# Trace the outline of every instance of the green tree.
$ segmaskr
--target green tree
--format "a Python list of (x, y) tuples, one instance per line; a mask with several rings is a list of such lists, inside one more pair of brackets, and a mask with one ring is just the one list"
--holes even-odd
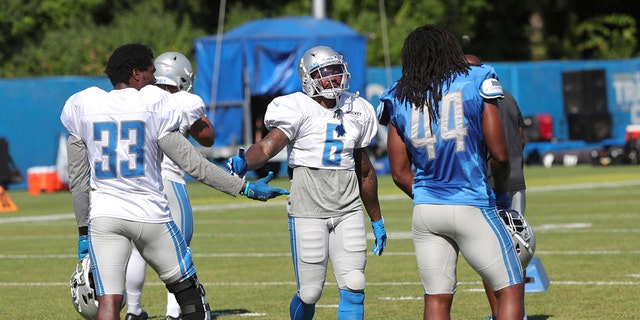
[[(48, 21), (59, 14), (67, 17), (63, 23), (47, 23), (45, 28), (38, 26), (26, 27), (27, 23), (14, 22), (15, 27), (22, 26), (23, 32), (23, 39), (19, 41), (8, 37), (0, 40), (14, 42), (13, 52), (4, 57), (0, 71), (0, 76), (7, 77), (38, 75), (103, 75), (104, 67), (111, 51), (118, 46), (130, 42), (140, 42), (148, 44), (156, 53), (167, 51), (179, 51), (189, 55), (193, 52), (192, 42), (195, 38), (206, 34), (204, 30), (193, 26), (188, 19), (181, 19), (180, 14), (173, 10), (167, 11), (162, 2), (151, 0), (143, 0), (131, 7), (124, 1), (89, 1), (93, 6), (80, 7), (75, 11), (53, 10), (47, 11), (51, 18), (42, 19)], [(107, 10), (100, 10), (108, 3), (114, 4)], [(28, 37), (27, 34), (36, 34), (37, 36)], [(67, 3), (66, 8), (73, 7)]]
[[(613, 0), (602, 2), (539, 0), (540, 1), (504, 0), (499, 2), (484, 0), (361, 0), (346, 1), (326, 0), (326, 17), (348, 24), (367, 38), (367, 64), (371, 66), (399, 65), (401, 48), (406, 35), (415, 28), (426, 23), (441, 24), (459, 38), (466, 52), (475, 54), (487, 61), (511, 61), (557, 59), (594, 59), (627, 58), (637, 56), (638, 33), (636, 25), (640, 15), (640, 2)], [(226, 1), (224, 12), (220, 15), (221, 1), (193, 0), (3, 0), (0, 5), (0, 77), (40, 76), (45, 75), (102, 75), (107, 56), (116, 47), (127, 42), (145, 42), (157, 53), (169, 50), (181, 51), (192, 58), (193, 42), (196, 37), (228, 31), (252, 19), (293, 15), (312, 15), (312, 0), (282, 0), (276, 3), (269, 1), (245, 0)], [(218, 17), (224, 17), (223, 27), (219, 29)]]

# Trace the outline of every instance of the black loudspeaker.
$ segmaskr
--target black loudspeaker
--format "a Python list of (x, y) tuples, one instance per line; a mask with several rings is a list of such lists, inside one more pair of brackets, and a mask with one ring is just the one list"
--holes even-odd
[(574, 140), (584, 140), (589, 142), (593, 142), (609, 138), (611, 137), (612, 118), (608, 110), (605, 71), (602, 69), (564, 72), (563, 73), (563, 83), (564, 109), (568, 122), (569, 139)]
[(580, 114), (567, 116), (569, 131), (569, 140), (584, 140), (588, 142), (594, 142), (609, 138), (611, 137), (612, 119), (610, 114), (606, 113), (607, 114), (592, 114), (584, 115)]
[(605, 72), (602, 68), (598, 70), (592, 70), (563, 72), (563, 84), (564, 106), (566, 116), (580, 114), (596, 114), (608, 113), (607, 103), (606, 82)]

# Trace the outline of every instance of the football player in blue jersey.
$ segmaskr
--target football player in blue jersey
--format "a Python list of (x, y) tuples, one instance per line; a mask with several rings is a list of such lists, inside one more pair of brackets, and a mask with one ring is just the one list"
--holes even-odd
[(402, 50), (402, 77), (383, 92), (377, 112), (379, 121), (389, 126), (387, 143), (392, 177), (397, 186), (413, 199), (412, 231), (418, 267), (424, 289), (424, 319), (449, 319), (454, 294), (456, 290), (456, 268), (460, 252), (470, 265), (495, 291), (499, 301), (497, 316), (501, 320), (521, 320), (523, 316), (523, 278), (521, 266), (509, 233), (499, 217), (487, 178), (487, 151), (491, 156), (490, 165), (495, 181), (495, 190), (500, 198), (506, 196), (509, 161), (504, 134), (495, 100), (502, 97), (502, 88), (493, 69), (487, 65), (471, 68), (465, 59), (459, 43), (451, 33), (437, 25), (424, 25), (411, 32), (405, 40)]

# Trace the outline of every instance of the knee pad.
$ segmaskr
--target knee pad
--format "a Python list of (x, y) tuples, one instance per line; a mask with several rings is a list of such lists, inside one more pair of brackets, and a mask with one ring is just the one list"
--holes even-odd
[(361, 271), (357, 270), (354, 270), (350, 272), (345, 276), (345, 284), (347, 288), (350, 291), (363, 291), (366, 285), (365, 276)]
[(169, 292), (173, 293), (180, 306), (183, 320), (211, 320), (209, 304), (207, 302), (204, 288), (199, 282), (195, 275), (183, 281), (166, 286)]
[(340, 289), (340, 299), (338, 309), (338, 320), (355, 320), (364, 319), (364, 300), (365, 296), (363, 291), (350, 291)]
[(302, 302), (306, 304), (315, 304), (320, 298), (322, 294), (322, 287), (306, 287), (300, 289), (297, 295)]
[(292, 299), (290, 306), (290, 320), (312, 320), (315, 312), (315, 304), (305, 304), (301, 299), (297, 292)]

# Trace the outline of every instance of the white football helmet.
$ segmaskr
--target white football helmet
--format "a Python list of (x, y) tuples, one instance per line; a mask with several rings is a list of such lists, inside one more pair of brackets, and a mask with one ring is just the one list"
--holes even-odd
[[(341, 93), (349, 88), (349, 83), (350, 75), (346, 62), (341, 55), (331, 48), (326, 46), (317, 46), (306, 51), (303, 55), (298, 66), (298, 73), (302, 86), (303, 91), (310, 97), (322, 96), (328, 99), (337, 99)], [(334, 76), (341, 76), (341, 83), (335, 87), (326, 88), (321, 85), (321, 80)]]
[(90, 260), (88, 256), (86, 256), (76, 265), (76, 270), (72, 275), (70, 281), (71, 297), (75, 310), (85, 319), (95, 319), (98, 311), (98, 303), (95, 293), (92, 272), (91, 274)]
[(536, 248), (536, 239), (532, 228), (520, 213), (513, 209), (507, 210), (503, 209), (499, 209), (498, 212), (505, 225), (510, 233), (522, 266), (525, 270), (532, 259)]
[[(75, 272), (71, 275), (70, 282), (70, 286), (72, 302), (76, 311), (85, 319), (90, 320), (96, 319), (98, 311), (98, 303), (95, 291), (95, 284), (93, 278), (89, 256), (88, 255), (77, 264)], [(126, 290), (123, 294), (123, 300), (121, 310), (126, 304)]]
[(156, 80), (156, 84), (163, 85), (175, 86), (181, 91), (192, 92), (195, 76), (193, 72), (191, 63), (187, 57), (178, 52), (164, 52), (155, 59), (154, 63), (156, 70), (154, 74)]

